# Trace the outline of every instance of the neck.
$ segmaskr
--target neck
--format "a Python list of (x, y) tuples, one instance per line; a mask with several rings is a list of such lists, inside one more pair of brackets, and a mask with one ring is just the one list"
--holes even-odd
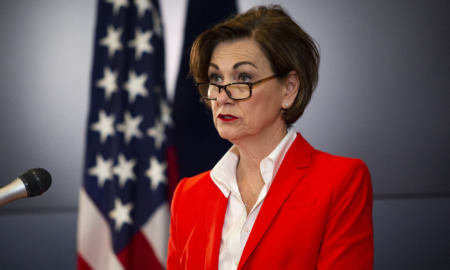
[[(236, 169), (236, 174), (237, 182), (242, 198), (246, 197), (250, 203), (253, 199), (255, 203), (264, 182), (260, 169), (261, 161), (271, 153), (281, 141), (287, 133), (286, 128), (280, 132), (270, 137), (270, 140), (265, 140), (264, 143), (256, 141), (252, 143), (244, 144), (236, 144), (232, 151), (239, 156), (239, 162)], [(250, 196), (250, 200), (248, 196), (254, 193), (254, 196)], [(250, 209), (253, 204), (249, 203)]]
[(248, 138), (233, 142), (236, 148), (237, 153), (239, 156), (240, 160), (238, 168), (245, 170), (243, 171), (251, 170), (249, 171), (258, 170), (259, 172), (259, 167), (262, 160), (268, 156), (277, 146), (283, 139), (287, 133), (287, 129), (284, 125), (283, 128), (278, 129), (278, 131), (267, 136), (260, 136), (256, 138)]

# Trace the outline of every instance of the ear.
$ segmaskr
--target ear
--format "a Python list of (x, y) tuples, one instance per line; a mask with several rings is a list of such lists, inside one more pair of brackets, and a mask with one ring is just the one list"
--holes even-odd
[(290, 71), (287, 76), (284, 83), (284, 90), (282, 102), (281, 106), (283, 109), (287, 109), (291, 107), (293, 104), (298, 94), (299, 89), (300, 85), (300, 81), (299, 77), (295, 71)]

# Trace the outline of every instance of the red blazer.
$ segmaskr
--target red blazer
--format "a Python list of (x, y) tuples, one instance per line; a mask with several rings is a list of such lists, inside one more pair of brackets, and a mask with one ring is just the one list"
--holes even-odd
[[(238, 269), (359, 269), (373, 269), (373, 262), (372, 190), (370, 176), (367, 168), (361, 160), (335, 156), (313, 149), (299, 133), (288, 151), (264, 201), (241, 257)], [(167, 270), (182, 269), (217, 269), (222, 229), (228, 200), (212, 181), (208, 171), (195, 177), (184, 179), (178, 186), (173, 197)]]

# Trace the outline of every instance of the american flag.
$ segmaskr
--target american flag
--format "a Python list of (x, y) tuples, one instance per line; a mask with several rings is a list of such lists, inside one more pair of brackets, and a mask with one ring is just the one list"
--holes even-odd
[(166, 257), (169, 223), (168, 190), (168, 171), (167, 152), (169, 148), (168, 136), (173, 124), (170, 115), (170, 108), (166, 100), (164, 72), (164, 44), (160, 10), (158, 0), (99, 0), (97, 8), (97, 20), (91, 86), (89, 119), (87, 129), (87, 143), (83, 185), (80, 191), (77, 244), (78, 260), (78, 269), (164, 269)]

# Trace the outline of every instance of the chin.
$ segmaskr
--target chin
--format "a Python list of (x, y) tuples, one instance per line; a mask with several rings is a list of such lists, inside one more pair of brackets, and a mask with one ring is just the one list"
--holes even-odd
[(218, 133), (220, 137), (227, 140), (231, 142), (235, 140), (237, 140), (242, 137), (242, 133), (238, 131), (239, 132), (229, 130), (225, 130), (221, 129), (222, 130), (218, 130)]

